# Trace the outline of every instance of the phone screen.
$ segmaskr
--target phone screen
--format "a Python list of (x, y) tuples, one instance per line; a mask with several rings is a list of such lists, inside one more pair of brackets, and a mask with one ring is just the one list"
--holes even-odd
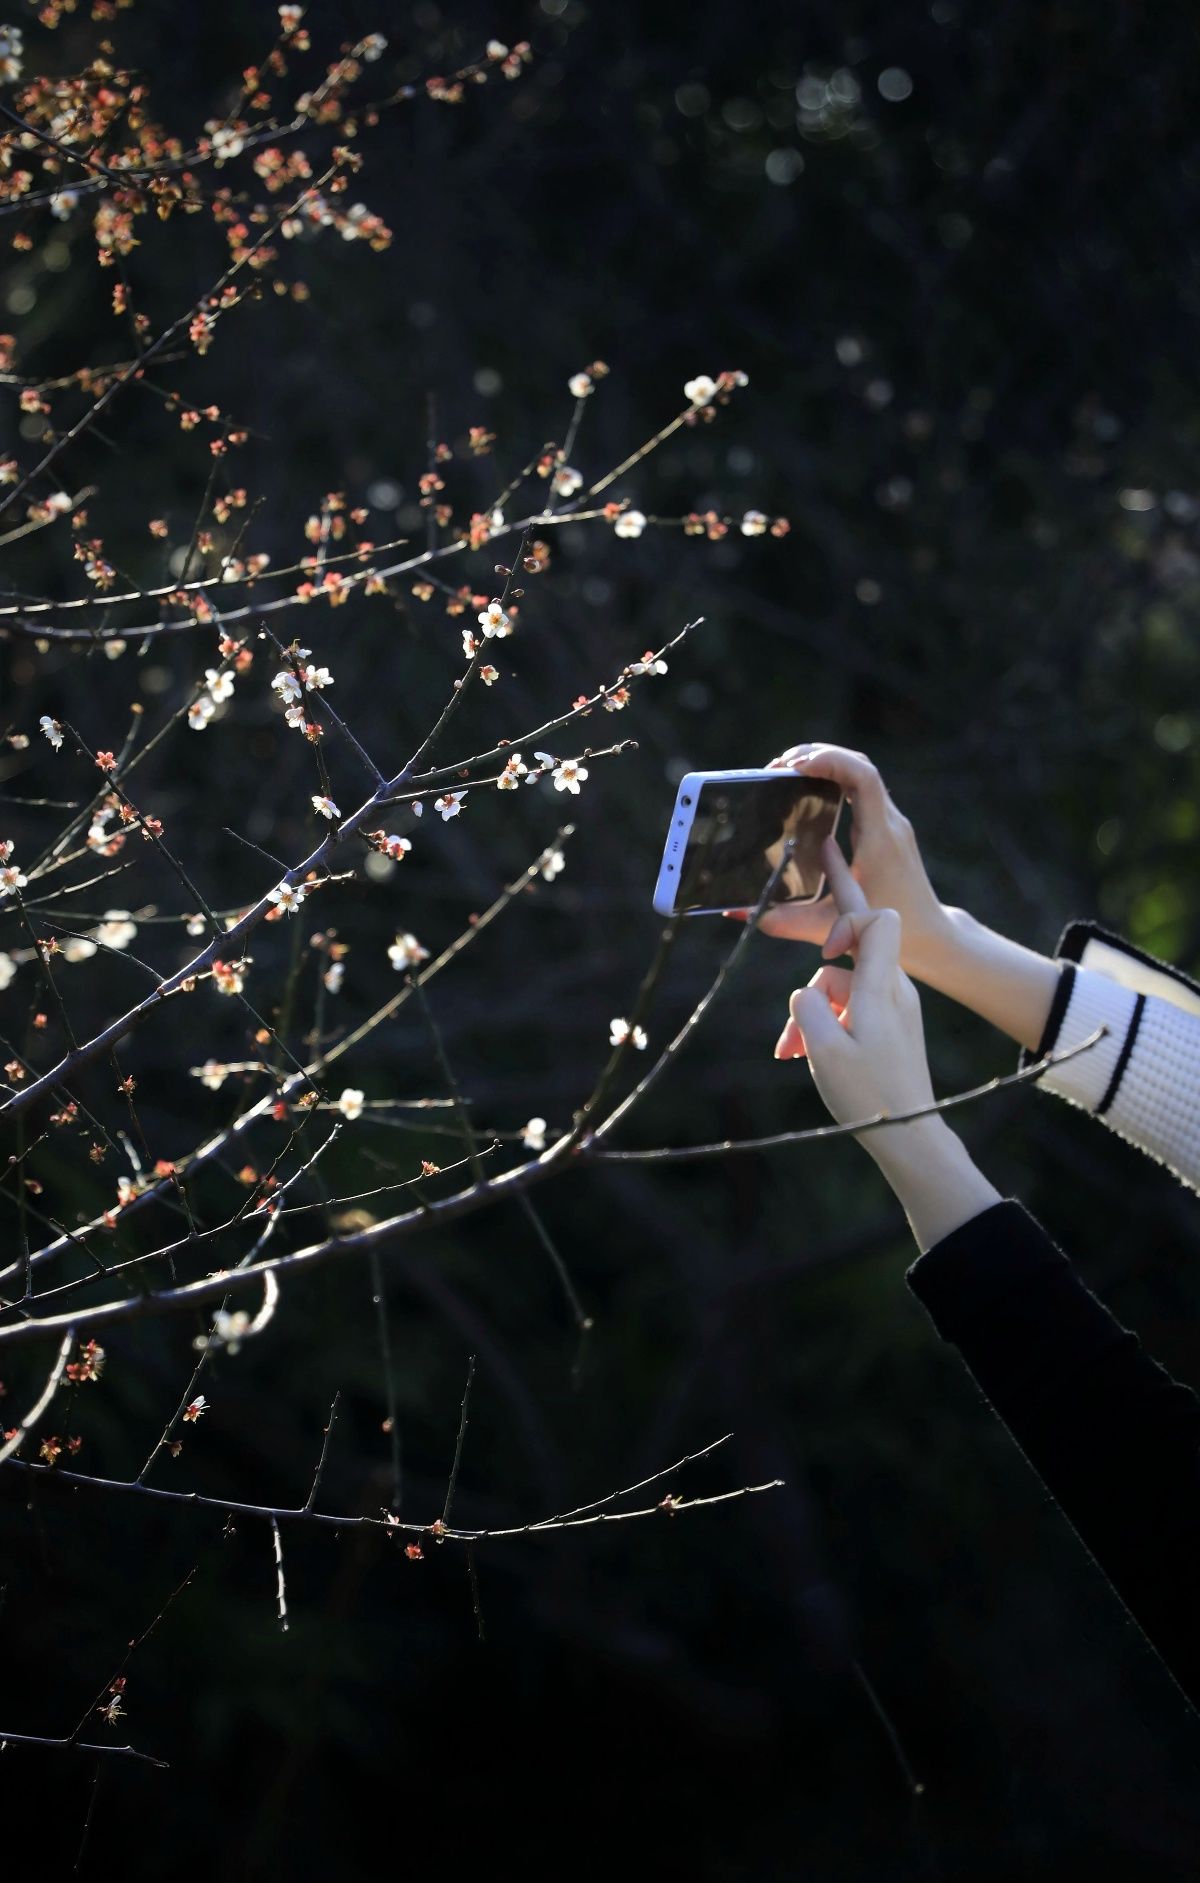
[(775, 886), (771, 902), (813, 898), (818, 893), (824, 873), (820, 855), (822, 843), (834, 830), (841, 793), (834, 783), (781, 772), (778, 779), (708, 781), (700, 789), (681, 869), (677, 910), (755, 907), (790, 838), (795, 846)]

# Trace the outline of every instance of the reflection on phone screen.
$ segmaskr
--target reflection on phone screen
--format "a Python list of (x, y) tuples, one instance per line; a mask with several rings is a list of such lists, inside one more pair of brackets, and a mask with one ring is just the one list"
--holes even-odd
[(810, 898), (818, 892), (824, 872), (819, 851), (835, 827), (840, 791), (832, 782), (781, 774), (777, 780), (711, 781), (702, 786), (681, 869), (681, 887), (676, 906), (679, 910), (751, 907), (756, 905), (790, 838), (795, 845), (772, 893), (772, 902)]

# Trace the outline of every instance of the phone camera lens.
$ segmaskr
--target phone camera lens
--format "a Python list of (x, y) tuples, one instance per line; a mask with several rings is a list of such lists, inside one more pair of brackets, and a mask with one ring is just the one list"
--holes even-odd
[(685, 806), (690, 806), (692, 802), (692, 798), (686, 795), (681, 799), (681, 803)]

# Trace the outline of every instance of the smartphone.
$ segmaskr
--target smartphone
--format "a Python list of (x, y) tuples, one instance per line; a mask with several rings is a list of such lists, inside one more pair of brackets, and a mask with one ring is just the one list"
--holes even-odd
[(838, 785), (782, 769), (689, 772), (680, 782), (653, 899), (653, 908), (663, 916), (706, 914), (756, 906), (789, 838), (795, 844), (772, 893), (772, 902), (817, 900), (825, 888), (820, 846), (836, 829), (843, 793)]

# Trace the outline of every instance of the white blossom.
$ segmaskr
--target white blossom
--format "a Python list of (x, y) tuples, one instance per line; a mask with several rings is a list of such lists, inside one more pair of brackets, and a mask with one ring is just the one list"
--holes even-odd
[(552, 848), (545, 853), (541, 861), (541, 874), (546, 881), (552, 881), (562, 872), (566, 864), (566, 858), (564, 852), (557, 848)]
[(220, 1089), (228, 1076), (227, 1068), (212, 1058), (209, 1058), (200, 1069), (193, 1069), (194, 1074), (200, 1078), (202, 1084), (208, 1089), (215, 1091)]
[(383, 841), (383, 850), (388, 857), (394, 860), (399, 860), (411, 851), (412, 847), (411, 841), (405, 837), (393, 834), (385, 837)]
[(582, 474), (572, 467), (564, 465), (557, 467), (552, 479), (552, 487), (557, 496), (570, 497), (581, 488), (583, 483)]
[(325, 972), (323, 978), (324, 986), (329, 993), (336, 994), (340, 992), (344, 978), (345, 966), (344, 961), (339, 959), (332, 962)]
[(503, 790), (518, 790), (520, 779), (528, 774), (528, 768), (523, 761), (519, 752), (512, 752), (507, 759), (505, 769), (497, 780), (497, 788)]
[(589, 777), (588, 769), (577, 759), (561, 761), (552, 774), (555, 790), (569, 792), (575, 795), (579, 794), (580, 784)]
[(6, 865), (0, 869), (0, 899), (23, 888), (27, 885), (27, 876), (14, 865)]
[(306, 898), (309, 889), (303, 884), (288, 884), (285, 880), (268, 892), (268, 900), (288, 914), (294, 913), (302, 904)]
[(631, 674), (640, 675), (660, 675), (666, 673), (668, 668), (667, 662), (660, 657), (655, 657), (652, 652), (647, 651), (640, 660), (631, 664), (628, 670)]
[(223, 703), (232, 697), (234, 690), (234, 674), (228, 669), (205, 669), (205, 676), (208, 692), (212, 700), (217, 703)]
[(686, 383), (684, 389), (685, 396), (694, 407), (702, 407), (711, 403), (717, 391), (717, 386), (713, 379), (706, 375), (700, 375)]
[(647, 520), (644, 514), (638, 510), (632, 509), (619, 515), (614, 524), (614, 533), (621, 538), (639, 538), (646, 526)]
[(487, 608), (478, 614), (478, 622), (485, 637), (503, 637), (511, 633), (511, 622), (500, 601), (495, 599), (488, 604)]
[(492, 664), (485, 664), (479, 670), (479, 677), (485, 686), (489, 687), (495, 684), (500, 676), (498, 671)]
[(438, 811), (444, 821), (448, 821), (459, 814), (466, 795), (466, 791), (451, 791), (435, 800), (434, 808)]
[(213, 699), (206, 693), (196, 699), (188, 709), (187, 716), (189, 727), (194, 730), (201, 731), (206, 729), (214, 714), (215, 708)]
[(304, 685), (308, 691), (319, 690), (334, 684), (333, 676), (328, 668), (324, 666), (317, 667), (310, 664), (304, 668)]
[(337, 1102), (337, 1109), (347, 1121), (353, 1122), (361, 1116), (364, 1106), (364, 1094), (361, 1090), (353, 1088), (344, 1088)]
[[(242, 1340), (250, 1329), (251, 1317), (246, 1310), (228, 1311), (222, 1308), (217, 1310), (213, 1317), (212, 1340), (225, 1348), (230, 1355), (237, 1354)], [(207, 1346), (208, 1342), (201, 1335), (197, 1344)]]
[(100, 945), (113, 950), (123, 950), (132, 942), (137, 933), (137, 926), (127, 910), (110, 910), (105, 913), (105, 918), (95, 931), (95, 938)]
[(545, 1149), (546, 1140), (547, 1122), (543, 1117), (532, 1117), (523, 1128), (520, 1135), (525, 1147), (536, 1152)]
[(640, 1025), (631, 1027), (627, 1019), (618, 1017), (610, 1020), (610, 1046), (617, 1047), (623, 1045), (628, 1039), (638, 1051), (644, 1050), (648, 1043), (646, 1033)]
[(51, 213), (56, 219), (67, 221), (79, 202), (79, 192), (72, 188), (52, 193), (49, 202)]
[(60, 749), (63, 743), (63, 735), (58, 722), (48, 715), (42, 715), (39, 721), (40, 728), (46, 738), (55, 750)]
[(479, 648), (480, 642), (472, 631), (468, 629), (463, 629), (463, 654), (468, 660), (473, 659)]
[(71, 936), (63, 939), (60, 945), (60, 952), (64, 960), (71, 964), (76, 964), (97, 954), (97, 945), (95, 941), (81, 936)]
[(429, 956), (429, 951), (421, 945), (413, 934), (405, 933), (398, 936), (388, 950), (388, 956), (397, 972), (416, 966)]
[(301, 683), (290, 669), (284, 669), (277, 673), (271, 681), (271, 686), (285, 702), (291, 704), (301, 699)]
[(571, 377), (568, 383), (569, 390), (575, 398), (583, 398), (591, 394), (594, 390), (594, 383), (590, 375), (585, 372), (579, 372)]
[(743, 517), (740, 527), (743, 535), (749, 537), (762, 535), (767, 531), (769, 524), (769, 518), (763, 513), (756, 510), (748, 510)]
[(339, 808), (330, 797), (320, 794), (312, 794), (311, 799), (313, 810), (330, 821), (341, 816)]
[(205, 934), (206, 920), (202, 914), (194, 914), (189, 916), (185, 924), (185, 931), (189, 937), (197, 937)]
[(0, 951), (0, 991), (6, 989), (16, 974), (17, 964), (9, 953)]

